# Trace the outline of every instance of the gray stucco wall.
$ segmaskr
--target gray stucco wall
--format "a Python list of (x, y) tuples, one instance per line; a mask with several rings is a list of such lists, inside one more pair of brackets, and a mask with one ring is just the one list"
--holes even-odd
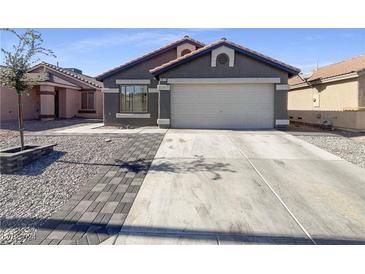
[(159, 118), (162, 119), (170, 119), (170, 115), (171, 109), (170, 110), (171, 105), (170, 96), (170, 91), (168, 90), (162, 90), (160, 91), (159, 104)]
[[(256, 77), (260, 78), (263, 77), (276, 77), (280, 78), (281, 84), (288, 84), (288, 73), (271, 66), (249, 57), (243, 55), (236, 52), (235, 55), (235, 62), (234, 67), (228, 67), (228, 65), (217, 65), (217, 67), (211, 67), (211, 54), (209, 53), (187, 63), (172, 69), (160, 75), (159, 77), (168, 79), (169, 78), (245, 78)], [(275, 119), (283, 120), (288, 119), (287, 102), (288, 99), (287, 90), (275, 90), (274, 103), (275, 115)], [(170, 98), (168, 96), (164, 96), (165, 101), (170, 102)], [(277, 126), (281, 128), (286, 126)], [(163, 118), (171, 118), (167, 116)]]
[[(288, 112), (287, 108), (288, 102), (288, 91), (286, 90), (275, 90), (274, 103), (275, 119), (284, 120), (284, 119), (288, 119)], [(284, 126), (276, 126), (279, 127), (286, 127)]]
[(148, 113), (150, 113), (150, 118), (116, 118), (116, 113), (119, 113), (119, 93), (104, 93), (104, 124), (109, 125), (119, 125), (135, 127), (142, 126), (157, 126), (158, 110), (158, 93), (149, 93), (148, 102)]
[[(148, 111), (151, 117), (149, 118), (116, 118), (116, 113), (119, 113), (119, 94), (115, 93), (104, 93), (104, 122), (106, 125), (141, 126), (153, 126), (157, 125), (158, 111), (158, 93), (149, 93), (148, 102)], [(152, 88), (156, 88), (158, 82), (149, 71), (151, 69), (176, 58), (176, 49), (171, 49), (171, 50), (125, 70), (116, 73), (104, 79), (103, 82), (105, 88), (119, 88), (119, 85), (115, 84), (117, 79), (151, 79), (151, 84), (147, 87)]]
[[(177, 57), (176, 53), (176, 49), (172, 49), (162, 54), (141, 63), (124, 70), (116, 73), (108, 77), (103, 80), (104, 86), (106, 88), (115, 88), (119, 86), (115, 83), (117, 79), (153, 79), (153, 77), (149, 70), (156, 67), (168, 62), (176, 58)], [(156, 87), (156, 81), (152, 86)]]
[(235, 60), (234, 67), (223, 66), (211, 67), (211, 54), (208, 53), (189, 62), (176, 67), (170, 70), (160, 74), (160, 78), (234, 78), (257, 77), (280, 77), (282, 84), (286, 84), (288, 80), (288, 73), (249, 57), (236, 52), (235, 55)]

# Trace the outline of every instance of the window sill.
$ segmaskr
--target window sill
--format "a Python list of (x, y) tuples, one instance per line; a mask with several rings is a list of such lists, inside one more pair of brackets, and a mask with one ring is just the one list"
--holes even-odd
[(151, 117), (150, 113), (116, 113), (116, 118), (146, 118), (144, 119), (148, 118), (152, 118)]
[(79, 110), (78, 113), (96, 113), (96, 110)]

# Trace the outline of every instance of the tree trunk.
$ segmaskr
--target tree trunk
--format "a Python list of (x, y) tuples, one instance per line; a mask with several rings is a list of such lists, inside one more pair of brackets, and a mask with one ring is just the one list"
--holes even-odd
[(22, 100), (22, 96), (19, 92), (18, 94), (18, 122), (20, 138), (20, 142), (21, 150), (24, 150), (24, 135), (23, 130), (24, 132), (23, 119), (23, 109)]

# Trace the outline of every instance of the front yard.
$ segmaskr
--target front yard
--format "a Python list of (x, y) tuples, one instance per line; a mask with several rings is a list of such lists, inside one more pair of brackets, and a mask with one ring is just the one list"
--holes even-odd
[[(26, 143), (45, 144), (57, 143), (55, 152), (27, 166), (22, 170), (12, 175), (1, 175), (0, 194), (0, 244), (20, 244), (34, 237), (37, 227), (69, 200), (72, 195), (74, 194), (94, 176), (99, 168), (110, 165), (109, 160), (114, 152), (120, 149), (130, 137), (125, 135), (118, 137), (109, 137), (106, 143), (106, 137), (90, 136), (25, 136)], [(1, 148), (18, 145), (18, 136), (13, 131), (7, 131), (6, 135), (2, 134), (0, 144)]]
[(330, 131), (317, 129), (312, 127), (304, 126), (290, 126), (289, 132), (297, 137), (314, 145), (329, 152), (334, 154), (360, 167), (365, 168), (365, 133), (359, 133), (347, 131), (339, 130)]

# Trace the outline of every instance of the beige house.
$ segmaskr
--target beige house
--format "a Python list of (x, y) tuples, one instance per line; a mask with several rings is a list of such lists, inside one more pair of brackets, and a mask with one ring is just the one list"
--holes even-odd
[[(103, 97), (101, 91), (102, 87), (102, 83), (89, 76), (83, 74), (80, 70), (72, 68), (66, 69), (46, 63), (42, 63), (33, 67), (28, 74), (38, 75), (41, 80), (33, 88), (31, 92), (27, 95), (23, 96), (23, 111), (25, 120), (38, 119), (48, 120), (50, 119), (79, 117), (86, 118), (96, 118), (101, 119), (103, 116)], [(15, 91), (5, 86), (0, 86), (1, 122), (17, 120), (17, 96)]]
[(308, 78), (304, 80), (297, 76), (289, 79), (288, 106), (288, 112), (290, 121), (317, 125), (323, 124), (327, 120), (336, 128), (340, 128), (358, 130), (365, 130), (365, 54), (351, 59), (319, 68)]

